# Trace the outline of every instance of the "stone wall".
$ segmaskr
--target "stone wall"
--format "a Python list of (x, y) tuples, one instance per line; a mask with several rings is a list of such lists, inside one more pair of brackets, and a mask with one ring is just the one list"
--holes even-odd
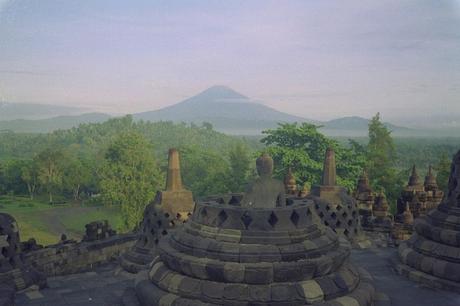
[[(18, 290), (22, 290), (32, 285), (37, 285), (41, 287), (45, 286), (46, 280), (43, 274), (39, 272), (24, 261), (23, 255), (21, 252), (20, 236), (17, 224), (15, 220), (11, 215), (4, 213), (0, 213), (0, 292), (5, 298), (13, 287), (13, 293)], [(8, 298), (5, 302), (7, 306)]]
[(131, 248), (136, 240), (136, 234), (125, 234), (123, 235), (117, 235), (101, 240), (86, 242), (72, 242), (53, 245), (34, 251), (29, 252), (25, 254), (25, 259), (40, 271), (49, 276), (56, 276), (77, 273), (89, 270), (98, 265), (117, 259), (120, 254)]

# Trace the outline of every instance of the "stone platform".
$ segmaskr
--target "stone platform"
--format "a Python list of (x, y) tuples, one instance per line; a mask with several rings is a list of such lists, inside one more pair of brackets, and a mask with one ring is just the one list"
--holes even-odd
[(17, 306), (78, 306), (83, 305), (106, 306), (116, 306), (121, 305), (121, 296), (125, 289), (134, 285), (134, 279), (135, 275), (121, 270), (116, 263), (112, 263), (96, 268), (94, 271), (63, 276), (48, 277), (48, 287), (39, 291), (35, 290), (30, 290), (17, 293), (16, 298), (16, 302)]
[[(60, 306), (78, 306), (83, 305), (106, 306), (121, 306), (121, 296), (126, 288), (134, 286), (134, 275), (124, 272), (114, 275), (117, 268), (115, 264), (100, 267), (91, 272), (48, 278), (49, 288), (38, 291), (21, 292), (16, 295), (16, 306), (43, 306), (47, 305)], [(460, 305), (460, 294), (441, 290), (432, 289), (420, 284), (415, 283), (400, 275), (395, 271), (392, 261), (397, 259), (397, 252), (395, 248), (372, 248), (363, 250), (352, 250), (351, 257), (351, 262), (364, 268), (371, 274), (377, 291), (375, 305), (380, 306), (405, 306), (409, 305), (426, 306), (440, 305), (445, 306), (455, 306)]]
[(248, 209), (240, 206), (223, 205), (213, 201), (197, 203), (193, 217), (181, 230), (172, 235), (169, 240), (160, 242), (160, 257), (152, 264), (147, 278), (136, 284), (136, 293), (141, 305), (302, 305), (309, 304), (328, 305), (353, 303), (357, 305), (371, 305), (374, 291), (369, 275), (358, 266), (350, 265), (347, 260), (350, 251), (348, 242), (344, 239), (340, 240), (332, 230), (328, 228), (321, 230), (312, 221), (312, 214), (307, 200), (303, 200), (286, 207)]
[(376, 297), (376, 305), (380, 305), (405, 306), (409, 305), (426, 306), (449, 306), (460, 305), (460, 294), (443, 290), (433, 289), (425, 285), (416, 283), (399, 274), (395, 267), (395, 262), (399, 261), (396, 248), (369, 248), (371, 249), (352, 250), (350, 258), (355, 265), (359, 265), (364, 268), (372, 275), (374, 284), (378, 293)]

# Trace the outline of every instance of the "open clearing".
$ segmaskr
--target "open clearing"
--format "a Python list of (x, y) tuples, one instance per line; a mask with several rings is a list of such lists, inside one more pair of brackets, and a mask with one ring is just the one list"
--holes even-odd
[(25, 241), (32, 237), (36, 239), (37, 243), (46, 245), (57, 243), (64, 232), (69, 239), (82, 239), (85, 229), (85, 224), (98, 220), (108, 220), (113, 229), (119, 230), (121, 222), (121, 216), (118, 208), (111, 208), (96, 206), (82, 206), (69, 204), (54, 206), (49, 205), (46, 201), (39, 199), (32, 200), (26, 197), (0, 196), (0, 212), (5, 212), (11, 214), (16, 220), (19, 227), (22, 241)]

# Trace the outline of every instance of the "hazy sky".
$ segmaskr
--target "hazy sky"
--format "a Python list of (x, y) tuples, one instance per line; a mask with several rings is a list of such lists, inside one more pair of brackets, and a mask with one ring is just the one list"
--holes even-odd
[(325, 119), (347, 115), (369, 116), (380, 110), (386, 119), (401, 122), (403, 118), (448, 114), (460, 115), (460, 0), (419, 0), (293, 1), (238, 1), (70, 0), (0, 0), (0, 99), (13, 102), (27, 102), (82, 106), (105, 112), (133, 112), (157, 109), (174, 103), (216, 84), (226, 85), (248, 96), (280, 110), (314, 119)]

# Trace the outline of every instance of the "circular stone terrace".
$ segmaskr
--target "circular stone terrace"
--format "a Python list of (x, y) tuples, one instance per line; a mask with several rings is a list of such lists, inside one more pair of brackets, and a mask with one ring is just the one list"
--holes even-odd
[(311, 209), (313, 202), (307, 199), (291, 200), (286, 206), (253, 208), (242, 206), (234, 196), (225, 199), (221, 198), (197, 203), (190, 221), (168, 238), (159, 242), (160, 255), (152, 264), (149, 272), (145, 274), (145, 278), (136, 284), (136, 294), (141, 305), (305, 305), (310, 304), (325, 305), (347, 301), (362, 306), (372, 304), (374, 293), (371, 278), (364, 270), (349, 263), (350, 245), (345, 239), (340, 239), (330, 228), (320, 227), (314, 222)]

